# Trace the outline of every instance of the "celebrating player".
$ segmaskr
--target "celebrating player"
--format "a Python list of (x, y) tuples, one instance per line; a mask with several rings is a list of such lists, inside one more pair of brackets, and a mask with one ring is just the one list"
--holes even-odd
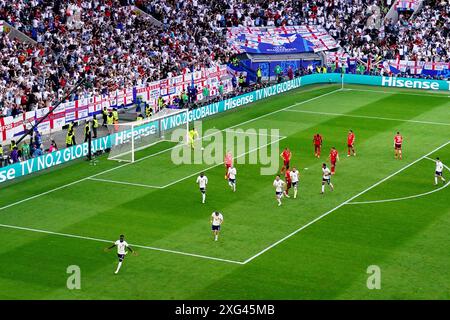
[(398, 131), (394, 138), (394, 145), (395, 159), (397, 159), (401, 160), (402, 158), (402, 146), (403, 138)]
[(314, 152), (314, 156), (318, 158), (320, 158), (322, 142), (322, 137), (318, 132), (313, 138)]
[(108, 251), (116, 246), (117, 246), (117, 254), (119, 261), (115, 274), (117, 274), (119, 271), (126, 254), (128, 253), (127, 250), (131, 252), (136, 255), (137, 253), (134, 251), (132, 249), (124, 239), (124, 235), (120, 235), (119, 240), (118, 240), (111, 246), (107, 248), (105, 248), (105, 251)]
[(322, 168), (323, 175), (322, 180), (322, 185), (321, 194), (324, 194), (325, 188), (325, 183), (327, 183), (330, 187), (331, 191), (335, 190), (334, 189), (334, 187), (332, 183), (331, 182), (331, 174), (332, 174), (330, 170), (327, 166), (326, 163), (323, 163)]
[(200, 191), (202, 195), (202, 202), (204, 205), (206, 198), (206, 187), (208, 183), (208, 178), (204, 175), (203, 171), (197, 178), (196, 182), (199, 186)]
[(348, 152), (347, 157), (351, 157), (350, 156), (352, 153), (354, 157), (355, 155), (356, 157), (356, 153), (354, 147), (355, 135), (352, 130), (349, 130), (348, 136), (347, 138)]
[(332, 147), (331, 151), (329, 156), (331, 165), (331, 174), (334, 175), (335, 173), (336, 162), (339, 161), (339, 156), (338, 152), (335, 147)]
[(225, 168), (225, 179), (229, 178), (228, 177), (229, 168), (232, 167), (233, 163), (233, 157), (231, 152), (229, 151), (228, 150), (225, 156), (224, 162)]
[(231, 166), (228, 169), (228, 183), (231, 188), (234, 191), (232, 192), (236, 192), (236, 177), (237, 171), (235, 167)]
[(281, 154), (280, 155), (282, 159), (283, 157), (283, 162), (284, 162), (283, 166), (280, 172), (282, 174), (286, 168), (289, 168), (289, 166), (291, 158), (291, 152), (287, 146)]
[(435, 185), (439, 184), (438, 183), (438, 179), (439, 177), (444, 185), (446, 181), (444, 177), (443, 176), (443, 170), (444, 166), (442, 162), (440, 160), (438, 156), (436, 159), (435, 182)]
[(196, 140), (199, 136), (198, 131), (194, 128), (192, 128), (189, 132), (189, 142), (192, 150), (193, 148), (194, 150), (194, 144), (195, 138)]
[(277, 175), (273, 183), (273, 185), (275, 188), (276, 194), (276, 198), (278, 202), (278, 206), (281, 206), (281, 200), (283, 193), (283, 187), (285, 184), (286, 183), (282, 180), (281, 180), (279, 175)]
[(299, 178), (299, 174), (298, 170), (294, 167), (292, 171), (290, 171), (290, 179), (292, 183), (292, 185), (294, 189), (294, 200), (297, 196), (298, 186)]
[(288, 198), (290, 198), (289, 194), (289, 190), (291, 187), (291, 179), (289, 167), (287, 167), (285, 173), (285, 179), (286, 179), (284, 195)]
[(211, 228), (214, 236), (214, 241), (218, 241), (218, 237), (220, 232), (221, 225), (223, 222), (223, 216), (220, 212), (216, 211), (214, 211), (211, 216), (210, 222), (212, 226)]

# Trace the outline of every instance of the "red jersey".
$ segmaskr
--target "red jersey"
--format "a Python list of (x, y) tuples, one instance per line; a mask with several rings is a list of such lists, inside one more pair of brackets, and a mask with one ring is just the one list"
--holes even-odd
[(348, 136), (347, 140), (348, 144), (348, 145), (352, 145), (354, 142), (355, 138), (355, 134), (353, 133), (349, 133)]
[(286, 170), (285, 175), (286, 183), (289, 183), (287, 184), (291, 183), (290, 170), (288, 170), (290, 169)]
[(291, 156), (291, 152), (287, 150), (284, 150), (282, 154), (282, 156), (285, 161), (289, 161)]
[(314, 140), (314, 145), (319, 146), (322, 144), (322, 139), (321, 135), (314, 135), (313, 142)]
[(397, 144), (402, 144), (402, 141), (403, 139), (401, 135), (396, 135), (394, 138), (394, 143)]
[(338, 156), (338, 151), (336, 150), (331, 150), (330, 154), (330, 158), (332, 162), (335, 162)]

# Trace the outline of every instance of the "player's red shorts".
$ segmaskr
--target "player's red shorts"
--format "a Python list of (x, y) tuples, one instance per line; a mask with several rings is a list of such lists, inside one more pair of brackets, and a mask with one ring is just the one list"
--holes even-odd
[(231, 164), (225, 164), (225, 165), (227, 169), (231, 167)]
[(348, 144), (348, 148), (353, 148), (353, 142), (352, 144)]
[(320, 145), (315, 145), (315, 151), (317, 151), (315, 152), (320, 151), (321, 147)]
[(336, 164), (336, 160), (332, 161), (334, 160), (332, 160), (330, 161), (332, 166), (335, 166)]
[(400, 144), (395, 144), (395, 149), (397, 150), (401, 150), (402, 149), (402, 145)]
[(287, 181), (286, 183), (287, 189), (290, 189), (292, 185), (291, 181)]
[(284, 160), (284, 165), (285, 167), (289, 167), (290, 161), (291, 160)]

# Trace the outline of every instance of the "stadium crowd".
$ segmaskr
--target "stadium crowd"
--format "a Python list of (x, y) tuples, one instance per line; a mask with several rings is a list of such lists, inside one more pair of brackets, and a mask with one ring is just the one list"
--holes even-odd
[[(450, 6), (447, 0), (426, 0), (416, 16), (401, 12), (398, 22), (394, 23), (389, 18), (378, 24), (395, 0), (276, 0), (263, 2), (256, 0), (74, 0), (0, 0), (0, 20), (4, 20), (34, 40), (36, 44), (12, 40), (4, 33), (0, 33), (0, 116), (14, 116), (22, 112), (44, 107), (62, 96), (84, 76), (89, 80), (69, 98), (74, 99), (93, 94), (106, 93), (111, 90), (138, 85), (179, 74), (189, 69), (228, 63), (233, 57), (233, 51), (227, 47), (225, 27), (240, 26), (271, 26), (313, 24), (321, 24), (338, 41), (344, 51), (359, 59), (371, 58), (450, 61)], [(134, 11), (133, 4), (154, 17)], [(156, 24), (154, 18), (162, 22)]]
[[(298, 0), (275, 1), (239, 0), (218, 1), (200, 0), (71, 0), (64, 1), (23, 0), (12, 1), (0, 0), (0, 17), (36, 41), (38, 45), (26, 44), (10, 39), (4, 34), (0, 34), (0, 94), (1, 115), (14, 115), (23, 111), (46, 106), (57, 97), (61, 97), (67, 88), (71, 88), (85, 74), (90, 81), (71, 98), (80, 97), (89, 93), (106, 93), (111, 90), (140, 84), (182, 73), (188, 68), (227, 63), (232, 55), (231, 49), (227, 48), (223, 27), (240, 26), (271, 26), (313, 24), (321, 24), (338, 40), (344, 51), (355, 57), (362, 59), (372, 56), (388, 59), (428, 59), (432, 56), (442, 61), (450, 61), (450, 7), (445, 0), (425, 0), (424, 5), (417, 16), (412, 18), (407, 14), (400, 14), (399, 22), (393, 23), (387, 18), (379, 29), (373, 21), (380, 20), (392, 4), (393, 0), (318, 0), (314, 1)], [(136, 14), (129, 5), (135, 5), (162, 22), (161, 26), (155, 25), (153, 19), (144, 14)]]

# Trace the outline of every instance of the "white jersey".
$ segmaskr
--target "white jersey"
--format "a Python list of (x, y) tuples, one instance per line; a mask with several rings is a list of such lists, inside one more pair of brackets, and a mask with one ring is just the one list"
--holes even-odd
[(117, 245), (117, 250), (118, 254), (126, 254), (126, 248), (128, 247), (128, 243), (126, 241), (122, 241), (122, 242), (119, 240), (118, 239), (115, 243), (116, 247)]
[(440, 172), (440, 174), (443, 170), (443, 166), (444, 167), (442, 162), (439, 160), (437, 161), (436, 162), (436, 172)]
[(290, 174), (291, 182), (294, 183), (298, 182), (299, 180), (299, 173), (296, 169), (296, 171), (291, 171)]
[(208, 178), (206, 176), (200, 177), (202, 176), (198, 176), (196, 183), (198, 183), (200, 188), (206, 188), (206, 186), (208, 182)]
[(235, 179), (236, 177), (237, 172), (236, 168), (232, 167), (231, 167), (229, 168), (228, 169), (228, 175), (230, 179)]
[(327, 166), (326, 168), (322, 168), (323, 174), (323, 179), (327, 179), (326, 180), (330, 179), (331, 172), (329, 168)]
[(212, 216), (212, 225), (217, 226), (221, 225), (221, 224), (223, 221), (223, 216), (220, 212), (218, 216), (217, 217), (213, 211)]
[(283, 191), (282, 188), (285, 183), (284, 181), (280, 179), (281, 180), (277, 180), (275, 179), (273, 183), (274, 188), (275, 186), (276, 192), (281, 192)]

